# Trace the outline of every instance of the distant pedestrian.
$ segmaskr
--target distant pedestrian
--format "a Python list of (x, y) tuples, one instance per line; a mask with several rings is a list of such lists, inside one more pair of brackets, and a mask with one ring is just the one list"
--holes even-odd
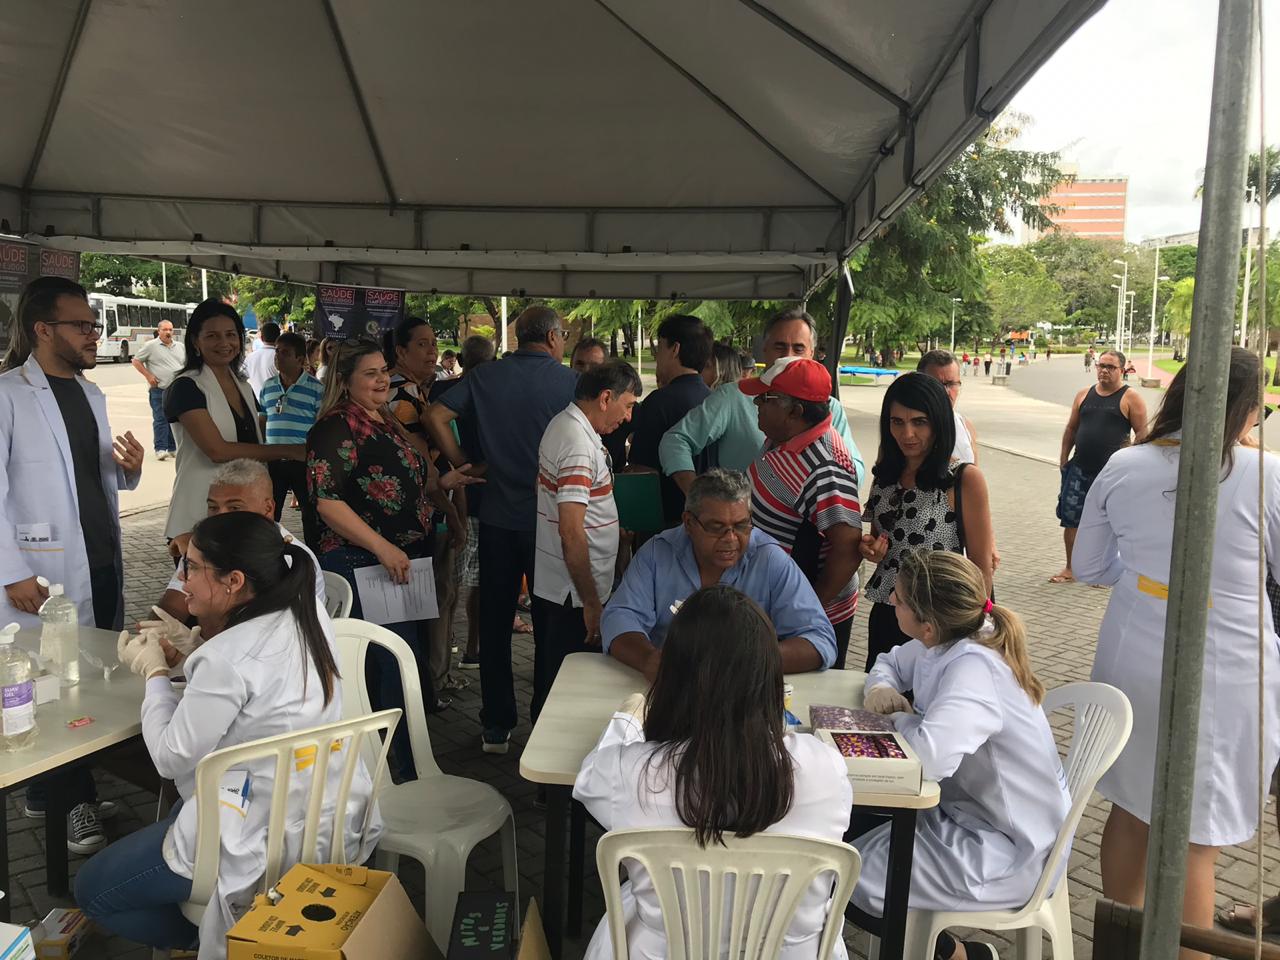
[(990, 372), (993, 361), (992, 354), (988, 351), (984, 356), (983, 360), (984, 370), (984, 375), (990, 375)]
[(1091, 346), (1084, 355), (1084, 365), (1086, 372), (1090, 371), (1094, 363), (1095, 355), (1093, 348)]
[(982, 363), (981, 357), (975, 352), (972, 358), (972, 374), (975, 378), (979, 376), (979, 369)]
[(178, 372), (182, 370), (186, 357), (184, 345), (175, 339), (173, 323), (166, 320), (158, 324), (156, 337), (142, 346), (132, 360), (132, 365), (147, 380), (149, 402), (152, 413), (153, 446), (158, 460), (172, 459), (176, 450), (175, 440), (163, 410), (164, 392)]
[(966, 350), (962, 355), (960, 362), (960, 374), (967, 377), (969, 373), (970, 359), (969, 355)]
[[(292, 444), (305, 445), (307, 434), (316, 421), (322, 401), (324, 388), (320, 381), (305, 370), (305, 340), (297, 333), (282, 333), (276, 342), (274, 353), (279, 372), (265, 382), (260, 394), (265, 420), (265, 438), (267, 444)], [(305, 504), (302, 513), (305, 541), (310, 546), (316, 542), (315, 514), (307, 492), (307, 469), (304, 462), (294, 459), (283, 459), (268, 462), (268, 470), (272, 481), (274, 504), (274, 521), (279, 522), (284, 508), (286, 492), (292, 492), (298, 503)]]
[(1052, 348), (1047, 345), (1045, 353), (1046, 362), (1050, 361), (1052, 357)]
[(265, 382), (277, 373), (275, 354), (276, 343), (282, 331), (278, 323), (268, 322), (261, 326), (259, 345), (244, 361), (245, 372), (255, 398), (259, 398)]
[(1097, 385), (1078, 392), (1063, 436), (1060, 457), (1061, 483), (1057, 512), (1064, 534), (1066, 561), (1064, 568), (1048, 580), (1052, 583), (1072, 582), (1074, 578), (1071, 562), (1076, 536), (1087, 494), (1095, 479), (1114, 453), (1129, 443), (1131, 432), (1136, 442), (1141, 442), (1147, 433), (1147, 410), (1142, 397), (1121, 382), (1121, 378), (1126, 359), (1122, 353), (1107, 350), (1097, 360)]

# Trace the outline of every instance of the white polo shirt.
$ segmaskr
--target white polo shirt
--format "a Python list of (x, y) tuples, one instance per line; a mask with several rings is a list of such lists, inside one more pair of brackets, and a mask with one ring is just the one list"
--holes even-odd
[(562, 503), (586, 503), (584, 523), (592, 573), (600, 603), (610, 596), (619, 544), (618, 514), (613, 494), (613, 474), (601, 438), (576, 403), (571, 403), (552, 419), (543, 434), (538, 452), (536, 555), (533, 593), (544, 599), (561, 606), (570, 596), (575, 607), (583, 606), (564, 561), (560, 536), (558, 507)]

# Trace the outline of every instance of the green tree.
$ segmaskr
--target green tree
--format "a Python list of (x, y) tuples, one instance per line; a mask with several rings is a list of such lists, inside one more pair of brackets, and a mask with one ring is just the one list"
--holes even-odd
[(1178, 281), (1174, 286), (1164, 311), (1165, 327), (1172, 334), (1184, 339), (1190, 334), (1195, 285), (1195, 277), (1188, 277)]
[(1065, 318), (1064, 307), (1066, 297), (1061, 286), (1049, 276), (1043, 265), (1027, 247), (991, 246), (981, 251), (987, 282), (986, 301), (1000, 338), (1013, 331), (1033, 329), (1042, 322), (1061, 326)]

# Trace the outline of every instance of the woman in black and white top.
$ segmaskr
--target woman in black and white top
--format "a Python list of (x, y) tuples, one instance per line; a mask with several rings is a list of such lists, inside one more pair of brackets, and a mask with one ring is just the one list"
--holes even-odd
[(877, 565), (863, 587), (862, 595), (874, 602), (868, 618), (868, 652), (865, 670), (870, 671), (879, 655), (911, 639), (901, 632), (890, 600), (902, 555), (908, 550), (919, 549), (965, 553), (979, 568), (991, 593), (994, 544), (987, 486), (980, 469), (972, 464), (952, 466), (950, 454), (955, 443), (955, 421), (948, 395), (939, 382), (926, 374), (912, 373), (898, 377), (887, 391), (881, 408), (879, 456), (872, 470), (873, 484), (863, 511), (864, 530), (861, 548), (863, 558)]
[(197, 305), (188, 321), (185, 337), (186, 364), (164, 393), (164, 411), (176, 439), (176, 473), (165, 534), (168, 539), (190, 531), (207, 513), (206, 499), (209, 482), (218, 464), (241, 458), (263, 461), (305, 458), (305, 447), (300, 444), (264, 444), (259, 407), (251, 387), (240, 371), (244, 353), (244, 324), (233, 307), (213, 298)]

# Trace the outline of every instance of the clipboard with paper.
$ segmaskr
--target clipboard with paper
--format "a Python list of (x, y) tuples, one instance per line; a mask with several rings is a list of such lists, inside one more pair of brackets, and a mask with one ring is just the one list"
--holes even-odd
[(362, 610), (362, 620), (381, 625), (431, 619), (439, 617), (438, 604), (434, 581), (432, 558), (419, 558), (410, 560), (409, 581), (405, 584), (394, 584), (384, 567), (376, 565), (354, 569), (354, 576)]

